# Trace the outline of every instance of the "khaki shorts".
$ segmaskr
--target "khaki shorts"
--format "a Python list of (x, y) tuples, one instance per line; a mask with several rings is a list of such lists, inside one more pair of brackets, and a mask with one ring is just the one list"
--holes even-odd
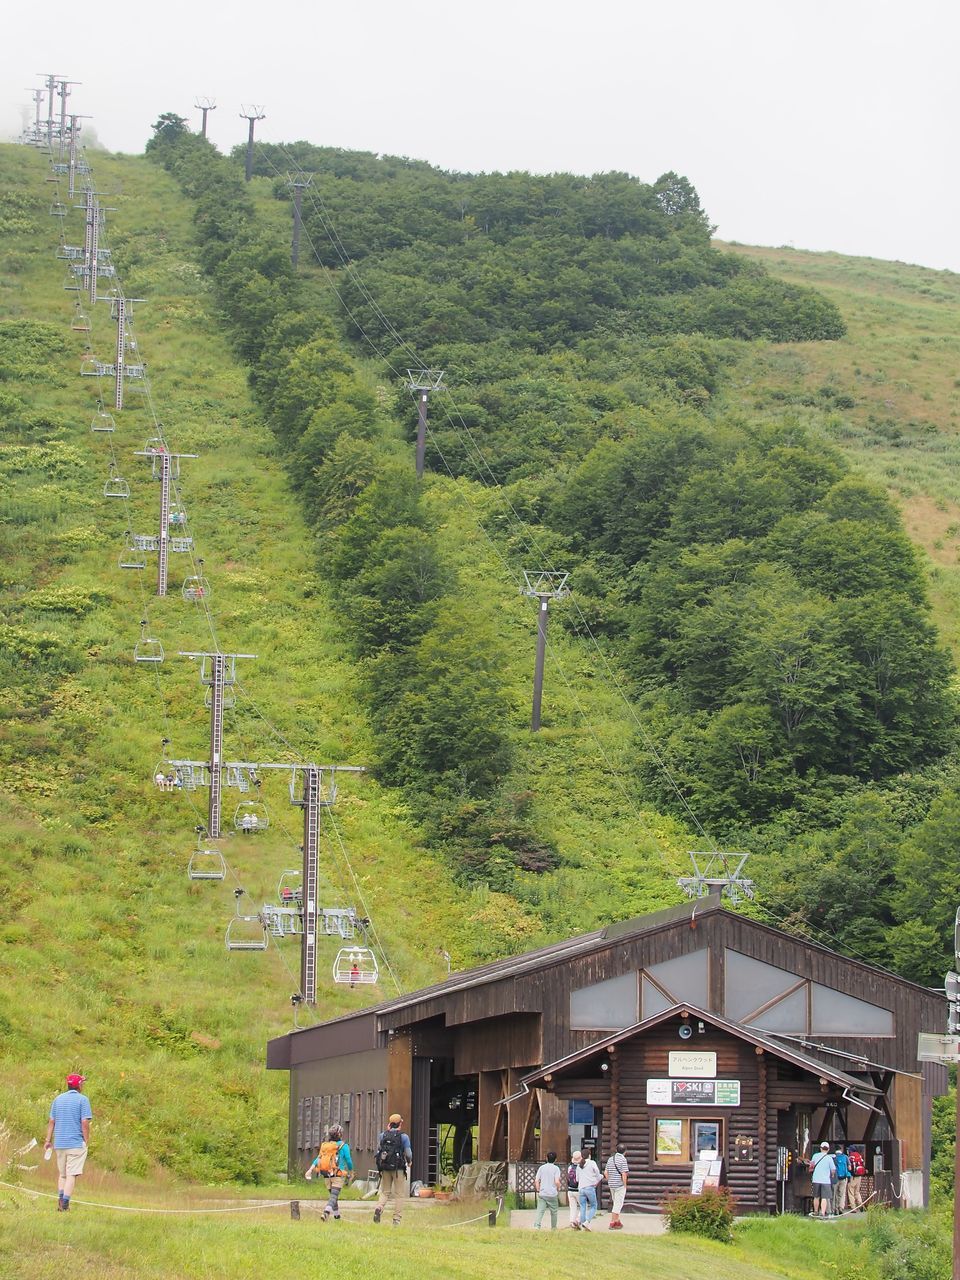
[(82, 1174), (87, 1156), (87, 1146), (67, 1149), (57, 1149), (56, 1154), (58, 1171), (61, 1176), (78, 1176)]

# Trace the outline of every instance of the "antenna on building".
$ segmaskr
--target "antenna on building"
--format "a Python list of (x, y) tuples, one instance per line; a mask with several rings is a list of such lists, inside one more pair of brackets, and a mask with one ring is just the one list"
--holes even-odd
[(216, 109), (216, 104), (211, 97), (199, 97), (195, 103), (195, 108), (200, 110), (202, 115), (201, 137), (207, 138), (207, 118), (209, 112)]
[(243, 104), (240, 117), (248, 120), (249, 126), (245, 170), (245, 179), (248, 183), (252, 179), (254, 134), (255, 123), (265, 118), (265, 113), (262, 106)]
[(293, 223), (291, 247), (291, 262), (294, 269), (298, 266), (300, 234), (302, 223), (302, 191), (312, 184), (312, 175), (299, 173), (288, 178), (288, 183), (293, 189)]
[(735, 903), (745, 898), (752, 900), (755, 896), (754, 881), (743, 876), (744, 867), (750, 855), (746, 852), (714, 850), (703, 852), (690, 851), (689, 855), (693, 868), (694, 875), (678, 878), (677, 883), (693, 900), (715, 893), (719, 893)]
[(569, 573), (553, 571), (528, 572), (524, 570), (525, 585), (521, 589), (522, 594), (538, 600), (538, 628), (531, 729), (535, 732), (541, 728), (541, 708), (549, 602), (567, 597), (570, 593), (568, 585)]
[(422, 477), (424, 471), (425, 449), (427, 425), (428, 401), (430, 393), (445, 389), (443, 382), (444, 371), (424, 368), (407, 369), (407, 388), (417, 395), (418, 409), (418, 426), (416, 448), (416, 474), (418, 479)]

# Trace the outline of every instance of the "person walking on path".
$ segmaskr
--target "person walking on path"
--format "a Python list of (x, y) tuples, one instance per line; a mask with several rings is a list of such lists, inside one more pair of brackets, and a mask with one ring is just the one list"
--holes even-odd
[(380, 1187), (377, 1205), (373, 1217), (374, 1223), (379, 1223), (385, 1208), (392, 1200), (393, 1206), (393, 1226), (400, 1226), (403, 1204), (407, 1189), (407, 1174), (412, 1161), (412, 1149), (408, 1135), (400, 1129), (404, 1120), (399, 1113), (392, 1113), (388, 1121), (388, 1128), (379, 1135), (375, 1162), (380, 1175)]
[(571, 1161), (567, 1169), (567, 1196), (571, 1229), (580, 1230), (579, 1190), (577, 1180), (577, 1172), (582, 1160), (582, 1154), (579, 1150), (572, 1152)]
[(545, 1163), (541, 1164), (535, 1176), (535, 1187), (537, 1194), (537, 1208), (533, 1228), (540, 1230), (543, 1217), (546, 1211), (550, 1212), (552, 1232), (557, 1229), (560, 1184), (562, 1179), (561, 1171), (556, 1163), (556, 1152), (548, 1151)]
[(77, 1177), (82, 1176), (87, 1156), (92, 1111), (89, 1099), (81, 1092), (86, 1079), (77, 1073), (66, 1076), (67, 1089), (52, 1101), (44, 1149), (48, 1151), (53, 1147), (56, 1153), (58, 1173), (58, 1211), (68, 1212)]
[(582, 1162), (578, 1169), (577, 1176), (579, 1192), (580, 1224), (582, 1230), (591, 1231), (590, 1224), (597, 1213), (597, 1188), (602, 1180), (602, 1176), (596, 1161), (588, 1155), (583, 1157)]
[(629, 1166), (625, 1157), (623, 1144), (617, 1144), (615, 1155), (611, 1155), (606, 1163), (603, 1175), (611, 1191), (612, 1199), (612, 1208), (609, 1229), (622, 1229), (623, 1225), (620, 1216), (626, 1194)]
[(814, 1210), (811, 1216), (832, 1217), (833, 1193), (833, 1186), (836, 1180), (836, 1168), (834, 1160), (829, 1151), (829, 1142), (823, 1141), (820, 1150), (812, 1159), (810, 1169), (812, 1176), (814, 1199)]
[(343, 1129), (338, 1123), (328, 1129), (328, 1140), (322, 1144), (317, 1156), (304, 1175), (309, 1181), (315, 1171), (326, 1179), (328, 1199), (323, 1211), (323, 1220), (327, 1221), (332, 1217), (338, 1221), (341, 1217), (338, 1201), (341, 1189), (351, 1178), (353, 1171), (352, 1154), (348, 1143), (343, 1140)]

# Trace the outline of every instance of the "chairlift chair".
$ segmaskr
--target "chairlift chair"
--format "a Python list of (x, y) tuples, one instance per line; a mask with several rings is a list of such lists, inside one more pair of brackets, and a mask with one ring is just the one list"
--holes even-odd
[(226, 873), (226, 865), (223, 855), (219, 850), (205, 847), (201, 844), (190, 857), (188, 864), (187, 872), (189, 879), (200, 881), (223, 881)]
[(180, 553), (185, 553), (193, 550), (194, 542), (193, 537), (169, 537), (169, 548), (171, 552)]
[(146, 559), (142, 554), (132, 547), (128, 547), (121, 554), (119, 558), (118, 564), (121, 569), (125, 569), (142, 570), (146, 568)]
[(116, 425), (113, 415), (101, 407), (95, 413), (91, 423), (91, 431), (95, 433), (111, 433), (115, 431)]
[(338, 984), (351, 986), (376, 983), (379, 975), (378, 965), (374, 952), (368, 948), (352, 947), (354, 948), (342, 948), (337, 954), (333, 968), (333, 981)]
[(136, 662), (147, 663), (161, 663), (164, 659), (164, 653), (162, 645), (159, 639), (146, 636), (146, 622), (142, 620), (140, 638), (134, 647), (134, 658)]
[(181, 529), (185, 527), (187, 522), (187, 516), (182, 504), (178, 503), (171, 507), (168, 517), (168, 524), (171, 529)]
[(303, 919), (302, 912), (298, 908), (287, 905), (265, 904), (262, 913), (262, 918), (266, 928), (271, 935), (278, 938), (294, 937), (303, 936)]
[(126, 499), (130, 497), (130, 488), (128, 482), (121, 477), (112, 475), (104, 485), (103, 492), (104, 497)]
[(246, 834), (251, 834), (265, 830), (269, 827), (269, 818), (265, 803), (259, 800), (246, 800), (238, 804), (234, 817), (234, 826), (236, 830)]
[[(235, 689), (228, 685), (223, 686), (221, 706), (227, 711), (236, 705), (236, 696)], [(212, 706), (213, 692), (211, 687), (207, 687), (204, 696), (204, 706), (208, 709)]]
[(90, 319), (81, 307), (77, 304), (71, 326), (74, 331), (83, 332), (90, 332), (91, 328)]
[(277, 896), (280, 903), (286, 906), (294, 905), (302, 908), (302, 869), (288, 869), (282, 871), (279, 878), (277, 888)]
[(226, 929), (225, 938), (227, 951), (263, 951), (268, 948), (269, 934), (261, 915), (243, 915), (237, 914), (229, 922)]
[(188, 576), (184, 581), (182, 588), (182, 596), (185, 601), (200, 601), (208, 598), (210, 594), (210, 582), (201, 574)]
[(51, 203), (49, 211), (50, 215), (63, 218), (66, 215), (67, 211), (66, 205), (62, 202), (58, 200)]

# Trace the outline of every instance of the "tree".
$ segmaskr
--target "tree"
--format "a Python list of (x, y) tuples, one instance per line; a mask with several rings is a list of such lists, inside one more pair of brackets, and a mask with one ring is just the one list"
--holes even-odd
[(173, 149), (180, 138), (189, 132), (186, 118), (180, 116), (173, 112), (165, 112), (159, 116), (156, 122), (152, 125), (153, 135), (148, 141), (145, 148), (145, 152)]

